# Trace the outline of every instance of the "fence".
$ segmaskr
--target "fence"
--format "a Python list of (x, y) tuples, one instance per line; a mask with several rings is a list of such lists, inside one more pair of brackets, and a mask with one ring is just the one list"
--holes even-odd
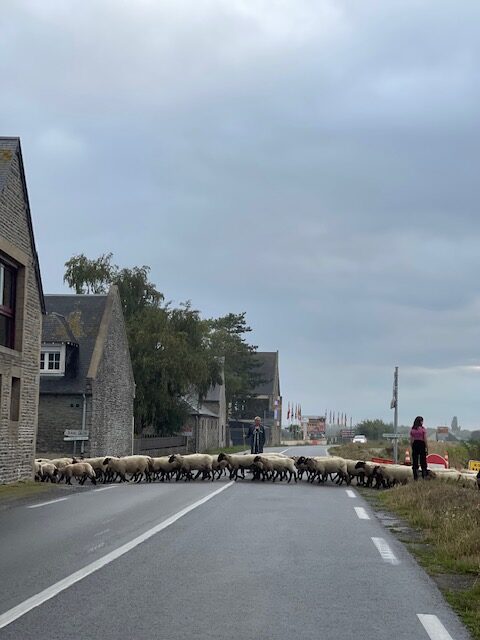
[(143, 455), (156, 456), (167, 455), (175, 453), (187, 453), (188, 438), (184, 436), (163, 437), (157, 436), (134, 436), (133, 451), (134, 455)]

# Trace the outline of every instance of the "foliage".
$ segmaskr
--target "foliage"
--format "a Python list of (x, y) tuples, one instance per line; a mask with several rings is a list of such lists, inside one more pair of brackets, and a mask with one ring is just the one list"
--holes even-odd
[(231, 407), (232, 416), (236, 417), (243, 400), (251, 396), (256, 385), (262, 381), (254, 355), (257, 347), (248, 343), (245, 336), (253, 330), (246, 323), (245, 312), (237, 314), (230, 313), (225, 316), (207, 321), (210, 334), (210, 343), (213, 353), (218, 357), (225, 357), (225, 381), (227, 405)]
[(164, 296), (148, 278), (150, 269), (146, 266), (122, 269), (111, 263), (112, 254), (105, 254), (93, 261), (82, 255), (71, 258), (66, 264), (65, 281), (78, 293), (105, 293), (113, 283), (118, 287), (124, 313), (136, 386), (135, 415), (137, 432), (146, 425), (153, 425), (156, 431), (163, 433), (174, 433), (184, 422), (188, 408), (183, 399), (188, 393), (204, 395), (210, 386), (220, 381), (219, 363), (210, 346), (209, 326), (188, 302), (176, 308), (163, 304)]
[(135, 412), (136, 430), (140, 431), (143, 427), (153, 425), (156, 431), (165, 434), (177, 431), (184, 422), (189, 408), (183, 399), (190, 396), (204, 397), (210, 386), (220, 382), (221, 357), (225, 357), (225, 378), (227, 402), (235, 406), (241, 399), (249, 396), (260, 379), (254, 357), (256, 347), (249, 344), (245, 337), (251, 330), (246, 321), (245, 313), (227, 315), (216, 319), (203, 320), (198, 310), (193, 309), (189, 302), (176, 307), (164, 302), (164, 296), (149, 279), (150, 270), (148, 266), (120, 268), (112, 262), (112, 254), (108, 253), (91, 260), (81, 253), (67, 261), (64, 281), (77, 293), (106, 293), (113, 284), (118, 287), (126, 324), (136, 386)]
[(361, 434), (365, 435), (369, 439), (374, 440), (378, 440), (382, 438), (382, 434), (385, 433), (393, 432), (393, 428), (392, 423), (388, 424), (383, 421), (379, 419), (368, 419), (357, 424), (355, 431), (357, 434)]

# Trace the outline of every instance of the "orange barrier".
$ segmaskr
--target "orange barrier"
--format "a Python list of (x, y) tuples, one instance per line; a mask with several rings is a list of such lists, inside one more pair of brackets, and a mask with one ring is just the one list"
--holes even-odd
[(394, 464), (394, 461), (390, 459), (381, 458), (377, 457), (372, 457), (370, 462), (374, 462), (378, 464)]

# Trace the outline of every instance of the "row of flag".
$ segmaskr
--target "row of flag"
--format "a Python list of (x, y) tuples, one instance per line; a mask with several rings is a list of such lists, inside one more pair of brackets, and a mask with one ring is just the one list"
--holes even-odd
[[(352, 425), (352, 417), (348, 418), (347, 414), (343, 412), (330, 411), (329, 413), (325, 410), (325, 421), (329, 424), (335, 424), (343, 426), (347, 426), (348, 424)], [(301, 404), (292, 403), (288, 402), (287, 415), (287, 419), (288, 421), (292, 420), (301, 421), (302, 415)]]
[(301, 420), (302, 415), (301, 410), (301, 405), (288, 402), (288, 406), (287, 415), (287, 420)]

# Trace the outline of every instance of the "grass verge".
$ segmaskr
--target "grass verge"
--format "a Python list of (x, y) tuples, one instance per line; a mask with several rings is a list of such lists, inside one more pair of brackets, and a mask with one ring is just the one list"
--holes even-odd
[(413, 536), (413, 540), (403, 539), (419, 562), (435, 580), (447, 600), (462, 619), (476, 640), (480, 640), (480, 492), (445, 483), (427, 482), (417, 482), (380, 493), (376, 492), (375, 501), (389, 511), (399, 515), (420, 533), (420, 545), (418, 536)]
[(49, 491), (52, 485), (48, 485), (47, 483), (36, 483), (32, 481), (21, 481), (14, 483), (0, 485), (0, 503), (3, 504), (23, 498), (26, 498)]
[(213, 455), (216, 454), (223, 452), (226, 453), (237, 453), (245, 451), (250, 448), (249, 447), (248, 445), (235, 445), (235, 446), (219, 448), (211, 449), (207, 450), (205, 453)]

